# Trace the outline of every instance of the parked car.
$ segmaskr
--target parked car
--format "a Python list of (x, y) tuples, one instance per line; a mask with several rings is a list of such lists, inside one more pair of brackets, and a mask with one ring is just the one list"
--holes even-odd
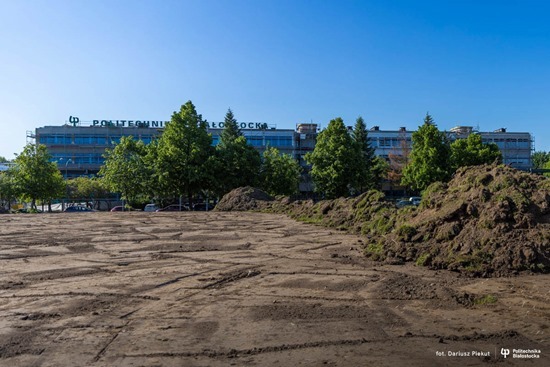
[(185, 205), (173, 204), (166, 207), (159, 209), (156, 210), (156, 212), (171, 211), (189, 211), (189, 207), (188, 207)]
[(421, 197), (415, 196), (409, 198), (409, 201), (413, 203), (413, 205), (417, 206), (420, 205), (421, 199)]
[(88, 208), (84, 206), (79, 205), (75, 205), (73, 206), (68, 207), (63, 211), (66, 212), (93, 212), (93, 210)]
[(413, 202), (409, 200), (400, 200), (396, 203), (396, 207), (398, 208), (402, 208), (408, 206), (414, 206)]
[(160, 209), (156, 204), (147, 204), (144, 208), (143, 212), (154, 212)]
[(208, 207), (206, 203), (197, 203), (193, 205), (193, 211), (209, 211), (213, 209), (214, 209), (215, 205), (210, 203), (208, 203)]
[(133, 209), (131, 208), (120, 206), (116, 206), (114, 207), (110, 210), (111, 212), (128, 211), (133, 211)]

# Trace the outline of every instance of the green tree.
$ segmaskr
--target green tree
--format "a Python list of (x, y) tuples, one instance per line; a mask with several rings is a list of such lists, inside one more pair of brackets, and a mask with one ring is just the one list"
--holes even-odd
[(357, 169), (357, 163), (359, 160), (359, 151), (348, 131), (341, 118), (332, 119), (327, 128), (317, 135), (317, 142), (313, 151), (306, 154), (305, 158), (308, 163), (312, 165), (311, 174), (315, 187), (315, 191), (322, 194), (327, 198), (335, 198), (341, 196), (348, 196), (351, 188), (355, 185), (356, 179), (355, 173)]
[(216, 192), (220, 196), (238, 187), (247, 186), (255, 186), (258, 182), (261, 163), (261, 157), (257, 150), (249, 144), (238, 127), (237, 122), (231, 110), (229, 109), (224, 120), (224, 128), (220, 136), (220, 141), (216, 148), (216, 152), (217, 162), (215, 162), (216, 179), (215, 180)]
[[(543, 167), (541, 168), (546, 169), (550, 170), (550, 160), (548, 161), (547, 161)], [(548, 173), (544, 173), (544, 176), (549, 177), (550, 177), (550, 173), (546, 172)]]
[(390, 165), (383, 157), (375, 156), (372, 163), (371, 168), (372, 175), (375, 179), (371, 188), (377, 189), (381, 189), (382, 185), (382, 180), (387, 179), (390, 171)]
[(387, 174), (387, 178), (389, 182), (392, 189), (400, 188), (403, 174), (403, 170), (405, 166), (409, 163), (410, 155), (411, 150), (407, 140), (407, 135), (406, 131), (400, 131), (398, 139), (399, 143), (398, 147), (393, 148), (388, 154), (389, 164)]
[(108, 197), (107, 196), (111, 193), (106, 186), (104, 180), (97, 178), (92, 178), (84, 176), (80, 176), (82, 177), (77, 177), (68, 181), (68, 195), (69, 199), (73, 200), (83, 200), (87, 201), (94, 202), (99, 199)]
[(9, 162), (9, 160), (2, 156), (0, 156), (0, 163), (7, 162)]
[(260, 178), (261, 184), (261, 188), (268, 193), (272, 195), (291, 195), (296, 194), (299, 190), (300, 176), (301, 168), (297, 161), (289, 154), (280, 154), (279, 150), (273, 147), (268, 147), (263, 154)]
[(9, 170), (12, 175), (16, 189), (20, 196), (25, 200), (31, 200), (31, 209), (36, 209), (37, 200), (41, 200), (50, 204), (52, 199), (63, 196), (65, 191), (65, 183), (56, 163), (52, 162), (52, 158), (44, 145), (27, 144), (24, 148), (22, 153), (16, 156), (15, 163)]
[(11, 209), (11, 204), (15, 199), (18, 195), (16, 186), (13, 175), (11, 171), (4, 172), (0, 172), (0, 206), (9, 208), (7, 210)]
[(146, 196), (148, 180), (150, 176), (150, 172), (144, 158), (146, 153), (145, 144), (140, 140), (136, 140), (131, 136), (123, 136), (118, 144), (112, 149), (107, 149), (104, 155), (106, 163), (100, 168), (99, 174), (106, 187), (111, 191), (120, 193), (122, 198), (127, 201), (130, 205), (134, 205)]
[(162, 180), (161, 177), (163, 173), (158, 169), (159, 160), (158, 155), (159, 139), (155, 139), (146, 146), (146, 153), (144, 159), (145, 163), (150, 174), (147, 185), (146, 190), (147, 195), (150, 199), (154, 199), (156, 203), (162, 206), (169, 204), (171, 200), (165, 200), (170, 196), (172, 200), (175, 194), (171, 192), (166, 180)]
[(550, 161), (550, 152), (541, 151), (537, 151), (532, 154), (532, 162), (533, 168), (538, 169), (542, 169), (545, 167), (546, 163)]
[(175, 198), (187, 195), (190, 207), (192, 206), (193, 195), (212, 185), (210, 181), (212, 177), (211, 170), (209, 166), (210, 158), (213, 154), (212, 137), (207, 131), (207, 123), (196, 110), (192, 102), (188, 100), (181, 108), (179, 112), (174, 112), (170, 121), (159, 140), (155, 166), (158, 176), (158, 181), (165, 195), (171, 195)]
[(224, 121), (224, 129), (223, 129), (220, 137), (220, 141), (219, 145), (224, 145), (232, 142), (242, 135), (242, 133), (238, 126), (238, 124), (231, 109), (229, 108), (225, 116)]
[(412, 149), (409, 162), (403, 170), (402, 184), (410, 187), (415, 190), (423, 190), (432, 183), (438, 181), (446, 181), (451, 178), (452, 171), (450, 162), (451, 154), (450, 145), (446, 135), (438, 129), (431, 116), (427, 113), (423, 124), (417, 131), (412, 134)]
[(352, 136), (357, 148), (360, 152), (360, 159), (357, 163), (357, 167), (355, 173), (355, 188), (361, 193), (378, 185), (381, 179), (381, 171), (375, 167), (377, 162), (376, 163), (375, 149), (371, 147), (370, 143), (368, 140), (368, 132), (366, 126), (362, 117), (361, 116), (357, 118), (354, 128)]
[(493, 143), (483, 144), (481, 135), (476, 133), (472, 133), (465, 139), (456, 139), (451, 145), (451, 156), (453, 171), (460, 167), (487, 164), (495, 162), (502, 163), (502, 155), (497, 145)]

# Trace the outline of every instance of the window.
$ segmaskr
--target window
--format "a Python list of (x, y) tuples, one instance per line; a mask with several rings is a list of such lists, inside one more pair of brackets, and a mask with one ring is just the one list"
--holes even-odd
[(261, 136), (246, 136), (248, 144), (249, 144), (253, 146), (259, 147), (263, 145), (263, 137)]
[(274, 147), (292, 147), (292, 137), (286, 136), (266, 136), (265, 140), (265, 144)]
[(87, 165), (92, 164), (103, 164), (104, 162), (104, 158), (103, 158), (101, 153), (75, 153), (72, 159), (75, 164)]
[(39, 138), (39, 142), (40, 144), (49, 145), (64, 145), (71, 144), (71, 137), (67, 135), (51, 135), (47, 134), (45, 135), (40, 135)]
[(391, 145), (391, 138), (380, 138), (379, 142), (379, 146), (382, 147), (390, 147)]

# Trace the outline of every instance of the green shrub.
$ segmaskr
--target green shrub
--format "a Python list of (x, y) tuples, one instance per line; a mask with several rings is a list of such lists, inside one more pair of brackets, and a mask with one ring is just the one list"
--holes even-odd
[(415, 227), (408, 225), (405, 224), (398, 228), (397, 233), (398, 237), (402, 240), (407, 242), (411, 240), (413, 236), (417, 234), (417, 231)]
[(364, 234), (383, 235), (389, 233), (392, 229), (395, 223), (395, 219), (389, 213), (385, 212), (380, 212), (365, 224), (362, 229), (362, 233)]
[(474, 304), (478, 305), (482, 305), (493, 304), (497, 302), (497, 297), (492, 295), (487, 295), (482, 297), (476, 298), (474, 300)]
[(373, 259), (374, 260), (380, 260), (382, 257), (384, 250), (384, 245), (381, 241), (376, 243), (372, 242), (367, 245), (364, 251), (365, 255)]
[(431, 255), (427, 253), (425, 253), (417, 258), (416, 263), (417, 266), (428, 266), (431, 261)]

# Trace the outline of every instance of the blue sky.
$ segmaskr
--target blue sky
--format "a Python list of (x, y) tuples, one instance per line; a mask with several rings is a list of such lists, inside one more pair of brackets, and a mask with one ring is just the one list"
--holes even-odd
[(58, 1), (0, 0), (0, 155), (10, 158), (21, 151), (26, 141), (26, 132), (41, 126), (63, 124), (72, 115), (82, 119), (169, 120), (172, 113), (190, 99), (207, 121), (221, 121), (230, 106), (239, 122), (267, 122), (281, 128), (294, 128), (297, 123), (313, 121), (325, 127), (332, 118), (341, 117), (350, 126), (360, 114), (369, 126), (378, 125), (383, 129), (418, 128), (428, 110), (442, 131), (457, 125), (470, 125), (488, 132), (504, 126), (510, 131), (528, 131), (534, 135), (536, 150), (550, 150), (550, 21), (550, 3), (546, 1), (350, 1), (250, 0)]

